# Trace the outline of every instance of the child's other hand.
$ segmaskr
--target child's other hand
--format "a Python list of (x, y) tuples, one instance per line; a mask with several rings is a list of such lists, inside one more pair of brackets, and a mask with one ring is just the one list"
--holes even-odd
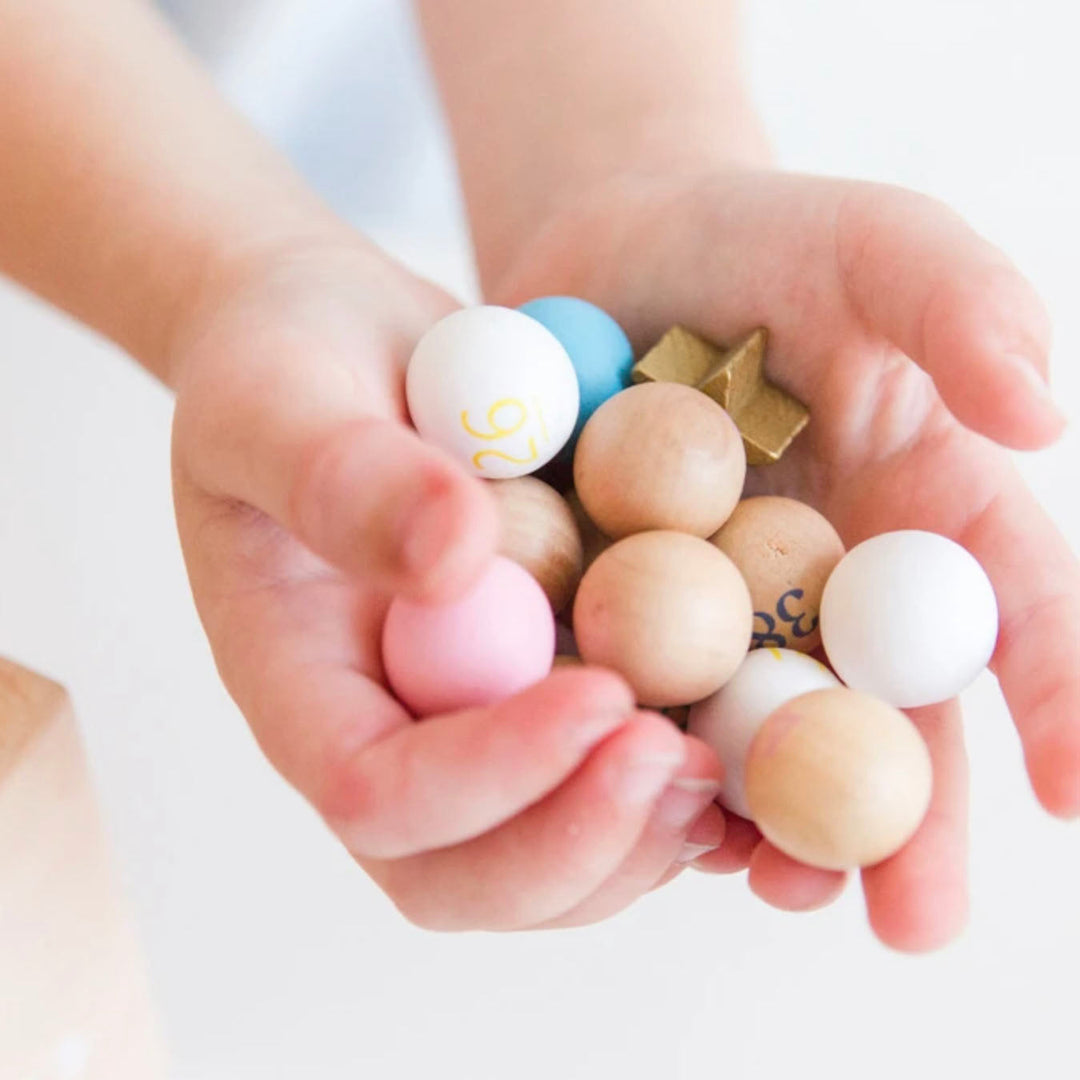
[(567, 670), (502, 705), (416, 723), (384, 688), (378, 646), (389, 594), (439, 598), (464, 588), (491, 555), (497, 542), (495, 510), (482, 485), (407, 428), (403, 398), (403, 369), (417, 339), (454, 301), (358, 243), (296, 251), (247, 268), (227, 287), (213, 290), (175, 348), (174, 481), (179, 528), (195, 598), (223, 678), (273, 765), (308, 798), (407, 917), (427, 927), (505, 929), (588, 922), (616, 911), (655, 884), (690, 843), (714, 847), (723, 838), (724, 818), (712, 804), (720, 768), (711, 752), (658, 716), (636, 712), (628, 688), (612, 674)]
[[(539, 294), (566, 293), (589, 298), (613, 313), (642, 347), (677, 322), (723, 342), (762, 324), (770, 327), (770, 374), (812, 408), (812, 425), (781, 464), (752, 476), (756, 488), (800, 496), (825, 511), (850, 545), (882, 531), (920, 527), (953, 537), (976, 555), (992, 577), (1001, 608), (1001, 633), (993, 664), (1022, 740), (1030, 779), (1044, 807), (1063, 818), (1080, 814), (1080, 574), (1074, 555), (1018, 476), (1002, 446), (1032, 450), (1052, 442), (1065, 426), (1045, 385), (1050, 329), (1039, 298), (1008, 260), (939, 203), (897, 188), (761, 172), (719, 170), (689, 177), (624, 176), (555, 215), (532, 235), (494, 290), (493, 300), (514, 305)], [(912, 951), (939, 945), (959, 932), (966, 918), (966, 767), (959, 709), (952, 703), (913, 713), (933, 755), (937, 786), (930, 812), (916, 838), (898, 855), (862, 875), (870, 919), (882, 941)], [(698, 862), (700, 869), (731, 870), (749, 863), (751, 887), (779, 907), (809, 908), (838, 894), (843, 878), (797, 865), (763, 842), (749, 824), (733, 820), (725, 847)]]

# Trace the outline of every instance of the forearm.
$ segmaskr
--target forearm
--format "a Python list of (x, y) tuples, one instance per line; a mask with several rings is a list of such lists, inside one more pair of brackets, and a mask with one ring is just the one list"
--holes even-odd
[(546, 0), (417, 0), (430, 57), (452, 128), (482, 279), (496, 281), (524, 237), (566, 200), (620, 172), (697, 169), (704, 163), (765, 160), (766, 144), (742, 89), (738, 66), (734, 0)]
[(118, 342), (162, 378), (169, 380), (169, 342), (174, 331), (211, 280), (233, 261), (336, 228), (331, 216), (283, 162), (224, 103), (149, 6), (139, 0), (0, 0), (0, 269)]

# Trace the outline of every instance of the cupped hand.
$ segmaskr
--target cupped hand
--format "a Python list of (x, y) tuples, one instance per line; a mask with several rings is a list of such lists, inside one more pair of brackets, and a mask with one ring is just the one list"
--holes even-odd
[[(1021, 737), (1031, 782), (1046, 810), (1065, 818), (1080, 814), (1080, 579), (1077, 559), (1020, 479), (1003, 447), (1034, 449), (1051, 443), (1065, 426), (1046, 386), (1049, 322), (1038, 296), (1010, 262), (944, 206), (922, 195), (881, 185), (762, 172), (717, 170), (689, 176), (623, 175), (562, 209), (535, 231), (491, 290), (495, 301), (514, 304), (540, 294), (567, 293), (590, 299), (614, 314), (641, 348), (678, 322), (717, 341), (729, 341), (761, 324), (769, 327), (768, 373), (811, 407), (812, 424), (779, 465), (751, 471), (751, 490), (790, 494), (818, 506), (851, 544), (888, 529), (921, 528), (951, 536), (971, 551), (988, 570), (999, 600), (1002, 628), (992, 664)], [(958, 934), (966, 919), (966, 766), (958, 706), (950, 703), (911, 714), (930, 745), (936, 780), (930, 813), (914, 839), (897, 855), (861, 875), (871, 923), (882, 941), (907, 951), (936, 947)], [(750, 885), (763, 899), (789, 910), (815, 907), (839, 894), (844, 876), (799, 866), (766, 843), (747, 822), (730, 818), (726, 845), (694, 864), (702, 870), (729, 871), (750, 865)]]
[(713, 804), (720, 768), (711, 752), (658, 716), (637, 712), (626, 684), (608, 672), (564, 670), (503, 705), (415, 722), (385, 688), (380, 659), (381, 626), (390, 597), (447, 598), (470, 584), (498, 543), (495, 509), (483, 486), (406, 425), (403, 369), (417, 338), (455, 302), (357, 241), (299, 247), (222, 276), (177, 338), (172, 365), (175, 374), (174, 483), (178, 524), (193, 593), (223, 679), (271, 762), (308, 799), (405, 915), (423, 927), (507, 929), (578, 924), (610, 915), (648, 889), (683, 855), (720, 844), (725, 820)]

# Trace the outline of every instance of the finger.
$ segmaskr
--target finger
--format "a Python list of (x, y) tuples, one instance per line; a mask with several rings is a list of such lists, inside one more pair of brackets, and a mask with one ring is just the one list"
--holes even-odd
[[(575, 292), (614, 313), (639, 348), (653, 345), (672, 324), (684, 325), (720, 342), (730, 342), (757, 324), (770, 330), (769, 363), (787, 388), (814, 408), (821, 401), (835, 402), (837, 351), (853, 341), (891, 344), (930, 373), (944, 402), (963, 424), (1013, 448), (1046, 446), (1065, 425), (1045, 384), (1050, 335), (1048, 315), (1035, 292), (1004, 255), (974, 233), (956, 214), (931, 198), (886, 185), (804, 176), (740, 171), (719, 174), (693, 185), (656, 184), (641, 191), (642, 206), (632, 206), (649, 238), (651, 258), (638, 274), (618, 232), (594, 238), (596, 271), (570, 282)], [(541, 291), (568, 287), (556, 263), (550, 282), (528, 277), (529, 267), (503, 285), (507, 302), (518, 302)], [(612, 264), (623, 268), (617, 276), (606, 272)]]
[(846, 184), (836, 217), (836, 255), (842, 287), (861, 324), (873, 336), (884, 336), (929, 373), (949, 410), (966, 426), (1008, 446), (1025, 450), (1045, 446), (1060, 434), (1066, 421), (1053, 402), (1046, 381), (1051, 328), (1046, 309), (1030, 284), (1001, 252), (980, 237), (953, 211), (934, 199), (895, 187), (873, 184)]
[(839, 897), (848, 881), (846, 873), (807, 866), (791, 858), (764, 840), (754, 851), (750, 859), (748, 882), (752, 891), (761, 899), (772, 906), (788, 912), (806, 912), (824, 907)]
[(916, 834), (903, 849), (885, 861), (861, 872), (870, 923), (881, 942), (904, 952), (924, 952), (943, 946), (963, 930), (968, 914), (967, 847), (968, 777), (959, 704), (951, 702), (910, 713), (928, 743), (934, 770), (934, 788), (928, 813)]
[(713, 802), (720, 789), (722, 769), (714, 753), (697, 739), (687, 738), (685, 742), (687, 756), (677, 775), (659, 799), (635, 847), (613, 874), (592, 894), (566, 912), (542, 924), (545, 929), (585, 925), (607, 918), (622, 910), (651, 888), (670, 868), (716, 847), (723, 841), (725, 819)]
[(739, 872), (749, 867), (754, 850), (763, 842), (761, 834), (753, 823), (729, 811), (725, 813), (726, 827), (724, 842), (716, 850), (700, 856), (691, 864), (694, 869), (707, 873), (720, 874), (730, 874)]
[(1080, 608), (1080, 564), (1059, 531), (1011, 469), (1001, 493), (962, 533), (959, 540), (980, 560), (991, 576), (1000, 605), (1001, 627), (992, 666), (998, 677), (1023, 745), (1028, 773), (1037, 796), (1047, 811), (1064, 818), (1080, 816), (1080, 623), (1075, 615)]
[(657, 801), (684, 761), (684, 737), (668, 721), (654, 714), (640, 713), (603, 743), (563, 786), (503, 826), (463, 844), (401, 860), (363, 864), (409, 920), (428, 929), (451, 930), (480, 929), (509, 930), (536, 926), (564, 913), (595, 892), (617, 870), (637, 844)]
[(199, 543), (185, 546), (192, 583), (222, 677), (272, 764), (307, 797), (355, 851), (388, 857), (458, 842), (503, 822), (557, 786), (633, 712), (633, 695), (613, 673), (584, 667), (559, 671), (517, 697), (491, 709), (476, 709), (416, 724), (379, 683), (379, 631), (386, 603), (341, 575), (329, 571), (274, 524), (241, 508), (222, 509), (207, 496), (186, 491), (178, 512), (182, 536), (198, 535)]
[[(1047, 810), (1061, 817), (1080, 816), (1080, 622), (1074, 616), (1080, 608), (1080, 562), (1003, 453), (957, 428), (946, 440), (933, 440), (881, 464), (867, 466), (832, 493), (827, 511), (845, 539), (852, 543), (879, 532), (907, 528), (927, 529), (951, 537), (971, 552), (987, 571), (997, 596), (1001, 627), (992, 663), (1020, 736), (1033, 789)], [(906, 492), (904, 499), (881, 499), (882, 492)]]
[(248, 686), (244, 710), (267, 756), (311, 802), (353, 854), (377, 858), (396, 858), (465, 841), (500, 825), (556, 788), (586, 759), (592, 749), (625, 723), (634, 706), (623, 682), (610, 673), (591, 669), (563, 670), (512, 699), (493, 706), (415, 722), (407, 720), (378, 684), (341, 665), (296, 660), (291, 653), (291, 635), (279, 634), (264, 649), (258, 686)]
[(189, 368), (178, 396), (174, 440), (179, 465), (199, 488), (222, 499), (239, 500), (265, 512), (323, 559), (386, 590), (416, 597), (447, 597), (467, 586), (494, 551), (497, 541), (496, 513), (488, 492), (445, 453), (423, 442), (401, 421), (402, 406), (370, 376), (358, 375), (355, 366), (325, 358), (318, 364), (271, 340), (264, 355), (256, 353), (257, 342), (237, 361)]

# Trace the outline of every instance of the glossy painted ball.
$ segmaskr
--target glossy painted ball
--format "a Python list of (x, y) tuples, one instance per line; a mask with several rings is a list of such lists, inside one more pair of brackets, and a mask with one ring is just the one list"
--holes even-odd
[(480, 579), (463, 597), (446, 604), (421, 604), (398, 597), (391, 602), (384, 626), (382, 642), (383, 665), (389, 684), (399, 699), (418, 717), (497, 703), (547, 676), (555, 652), (555, 626), (552, 611), (543, 590), (528, 572), (508, 558), (497, 556)]
[(839, 687), (839, 681), (824, 665), (802, 653), (785, 649), (765, 648), (750, 652), (728, 683), (710, 697), (693, 705), (690, 711), (688, 731), (704, 741), (717, 753), (725, 767), (723, 786), (719, 798), (726, 807), (745, 818), (751, 818), (751, 813), (745, 792), (745, 764), (753, 739), (769, 715), (791, 700), (811, 691)]
[(815, 691), (788, 702), (767, 718), (751, 745), (746, 764), (746, 794), (754, 822), (770, 842), (793, 859), (819, 868), (841, 870), (873, 865), (895, 853), (911, 838), (926, 815), (931, 796), (932, 770), (929, 753), (920, 733), (902, 712), (868, 695), (842, 687)]
[(579, 438), (574, 460), (575, 490), (592, 521), (607, 535), (616, 539), (647, 530), (674, 530), (700, 537), (710, 537), (730, 516), (740, 497), (746, 473), (746, 459), (742, 437), (729, 415), (709, 397), (690, 387), (674, 383), (653, 382), (634, 386), (612, 397), (593, 414)]
[(519, 310), (540, 322), (561, 342), (572, 362), (578, 379), (580, 398), (579, 418), (570, 439), (558, 456), (568, 458), (585, 423), (603, 402), (630, 385), (630, 375), (634, 360), (632, 345), (619, 324), (606, 312), (592, 303), (575, 297), (549, 296), (532, 300), (520, 306)]
[(556, 615), (570, 601), (583, 573), (584, 550), (575, 515), (566, 501), (554, 489), (535, 477), (527, 476), (509, 480), (491, 481), (489, 488), (496, 502), (501, 528), (500, 552), (526, 569), (540, 583)]
[(834, 527), (817, 510), (795, 499), (776, 496), (759, 496), (742, 500), (722, 528), (710, 539), (735, 562), (749, 587), (755, 611), (754, 645), (811, 652), (820, 645), (819, 612), (822, 593), (831, 573), (844, 554), (844, 546)]
[(640, 704), (659, 707), (685, 704), (703, 698), (723, 685), (739, 666), (749, 647), (752, 619), (749, 592), (732, 562), (705, 540), (668, 530), (640, 533), (617, 542), (600, 554), (583, 576), (573, 607), (574, 636), (584, 661), (617, 670), (630, 684)]
[(478, 306), (453, 312), (432, 326), (416, 345), (406, 373), (406, 397), (412, 421), (421, 437), (454, 455), (481, 478), (510, 478), (532, 473), (554, 457), (568, 440), (579, 416), (578, 379), (568, 354), (552, 333), (534, 319), (515, 310), (496, 306)]
[(914, 708), (944, 701), (963, 691), (987, 665), (995, 648), (998, 630), (998, 611), (994, 590), (983, 568), (963, 547), (946, 537), (923, 531), (897, 531), (876, 536), (856, 546), (838, 563), (825, 588), (821, 605), (821, 632), (830, 663), (848, 686), (871, 693), (900, 708)]

